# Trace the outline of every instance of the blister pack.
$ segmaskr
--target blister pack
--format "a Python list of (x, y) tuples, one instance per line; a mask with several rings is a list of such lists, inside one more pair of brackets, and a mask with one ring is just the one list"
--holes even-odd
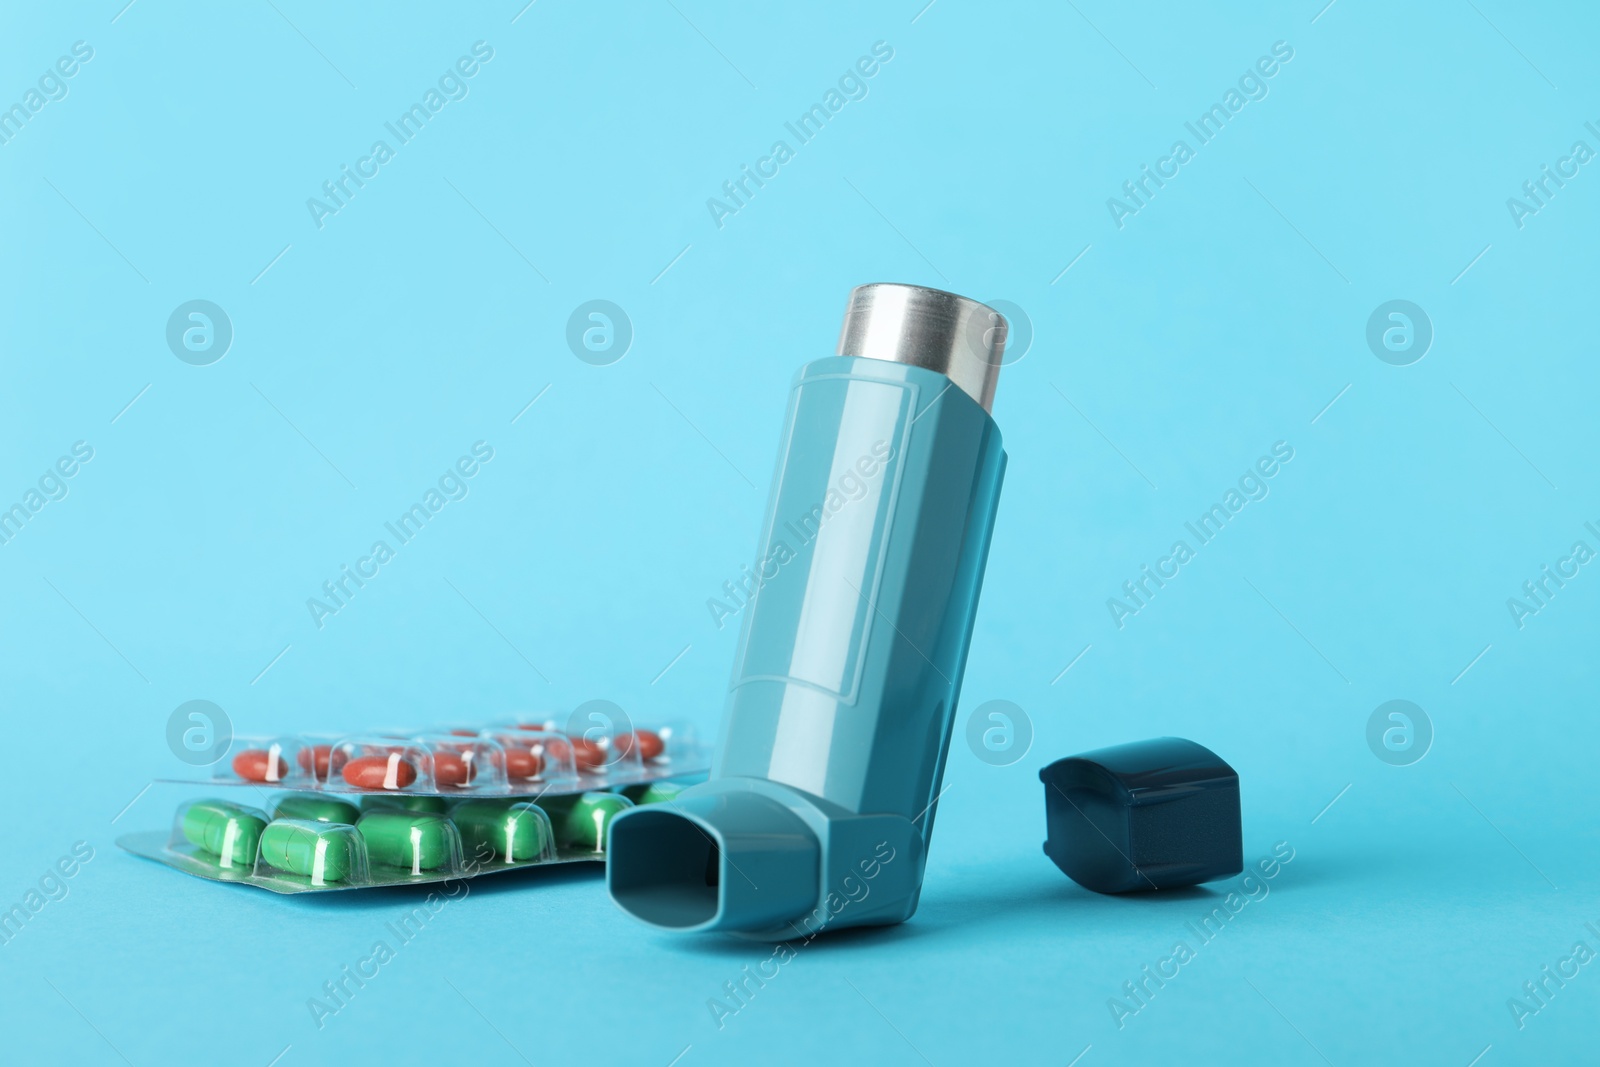
[(677, 724), (650, 729), (559, 731), (552, 721), (512, 722), (477, 726), (450, 726), (424, 730), (332, 736), (306, 735), (247, 735), (234, 738), (233, 752), (207, 784), (249, 785), (344, 794), (387, 793), (448, 796), (528, 796), (599, 789), (706, 771), (710, 754), (689, 729)]
[(282, 894), (447, 881), (534, 866), (604, 860), (610, 822), (615, 815), (638, 804), (671, 802), (684, 783), (659, 780), (618, 789), (546, 794), (533, 798), (374, 793), (353, 800), (318, 791), (277, 794), (266, 809), (215, 797), (185, 802), (178, 808), (170, 831), (127, 834), (116, 842), (123, 849), (204, 879), (253, 885)]
[(603, 860), (610, 818), (633, 803), (669, 801), (685, 777), (703, 776), (709, 765), (709, 750), (682, 723), (635, 729), (625, 718), (574, 715), (562, 731), (553, 719), (525, 717), (487, 724), (452, 724), (420, 730), (375, 731), (341, 736), (304, 734), (238, 735), (210, 779), (179, 783), (205, 786), (217, 795), (181, 804), (169, 832), (133, 833), (117, 839), (122, 848), (202, 878), (249, 884), (284, 893), (441, 881), (539, 865)]

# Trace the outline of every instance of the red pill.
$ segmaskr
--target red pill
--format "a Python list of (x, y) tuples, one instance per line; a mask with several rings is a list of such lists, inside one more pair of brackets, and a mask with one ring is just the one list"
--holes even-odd
[(398, 753), (391, 753), (387, 756), (363, 756), (351, 760), (342, 768), (342, 776), (349, 785), (363, 789), (399, 789), (408, 787), (416, 780), (417, 774), (416, 768)]
[(300, 750), (297, 760), (301, 770), (312, 774), (319, 779), (327, 778), (331, 749), (331, 745), (322, 744), (309, 746)]
[(664, 742), (658, 734), (645, 730), (637, 730), (630, 734), (624, 734), (617, 736), (616, 745), (619, 750), (626, 753), (636, 744), (642, 760), (648, 761), (653, 760), (660, 756), (664, 750)]
[(476, 737), (478, 732), (474, 730), (457, 728), (449, 731), (452, 736), (467, 737)]
[(284, 778), (288, 771), (288, 765), (281, 752), (280, 746), (274, 745), (267, 749), (249, 749), (239, 752), (232, 761), (232, 768), (239, 777), (256, 782), (275, 782)]
[(602, 769), (606, 762), (606, 751), (600, 745), (585, 738), (571, 738), (570, 741), (573, 751), (574, 758), (578, 767), (592, 771)]
[(530, 750), (516, 748), (507, 751), (505, 760), (508, 777), (516, 780), (537, 778), (542, 772), (545, 762), (541, 755)]
[(474, 770), (471, 752), (464, 755), (450, 752), (437, 752), (433, 758), (436, 785), (447, 787), (462, 786), (468, 784), (474, 776)]

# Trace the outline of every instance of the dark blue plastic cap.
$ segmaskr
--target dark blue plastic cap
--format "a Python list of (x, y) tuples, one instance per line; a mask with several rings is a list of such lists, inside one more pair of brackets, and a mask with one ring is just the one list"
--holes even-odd
[(1120, 745), (1058, 760), (1040, 771), (1046, 794), (1048, 836), (1043, 850), (1062, 871), (1083, 887), (1104, 894), (1189, 886), (1238, 874), (1243, 866), (1239, 781), (1237, 773), (1215, 753), (1192, 741), (1168, 737)]

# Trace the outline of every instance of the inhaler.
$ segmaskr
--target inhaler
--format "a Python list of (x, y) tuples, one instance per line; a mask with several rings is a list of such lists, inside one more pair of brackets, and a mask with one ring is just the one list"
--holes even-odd
[(743, 610), (743, 624), (711, 776), (670, 802), (626, 810), (611, 823), (607, 870), (608, 890), (621, 909), (661, 929), (728, 932), (776, 941), (810, 936), (822, 928), (899, 923), (916, 907), (1006, 461), (999, 430), (990, 413), (1008, 327), (1002, 315), (985, 305), (950, 293), (910, 285), (872, 284), (851, 291), (836, 355), (802, 366), (792, 386), (756, 562), (757, 586)]

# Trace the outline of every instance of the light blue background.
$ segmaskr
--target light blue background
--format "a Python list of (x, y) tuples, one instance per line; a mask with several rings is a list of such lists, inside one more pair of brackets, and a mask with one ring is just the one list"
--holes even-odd
[[(95, 57), (1, 149), (0, 496), (9, 505), (80, 438), (96, 456), (0, 553), (0, 706), (9, 754), (0, 901), (9, 906), (80, 839), (96, 856), (0, 953), (0, 1029), (19, 1063), (422, 1063), (1069, 1063), (1535, 1063), (1592, 1059), (1600, 966), (1587, 966), (1519, 1031), (1505, 1002), (1600, 924), (1595, 645), (1600, 572), (1589, 566), (1519, 631), (1505, 602), (1600, 520), (1594, 318), (1600, 176), (1590, 164), (1519, 230), (1505, 202), (1600, 120), (1593, 13), (1577, 3), (1232, 4), (1226, 12), (1143, 5), (720, 5), (704, 1), (333, 7), (296, 1), (8, 6), (0, 21), (0, 102), (10, 103), (80, 39)], [(770, 947), (651, 934), (612, 908), (596, 870), (475, 883), (319, 1032), (305, 1003), (423, 898), (401, 890), (294, 900), (191, 880), (114, 848), (117, 833), (163, 827), (183, 791), (146, 783), (184, 770), (165, 747), (166, 717), (184, 700), (213, 699), (245, 730), (361, 728), (616, 700), (641, 720), (685, 717), (713, 730), (737, 633), (712, 625), (705, 602), (752, 557), (788, 382), (800, 363), (830, 353), (850, 286), (908, 280), (1022, 306), (1036, 339), (1002, 377), (995, 409), (1011, 458), (960, 714), (994, 698), (1026, 708), (1036, 735), (1024, 759), (995, 769), (955, 742), (920, 913), (904, 927), (813, 942), (719, 1031), (705, 1003)], [(1106, 1003), (1221, 899), (1215, 887), (1165, 898), (1103, 899), (1071, 885), (1042, 855), (1041, 764), (1073, 752), (1165, 733), (1201, 740), (1241, 771), (1248, 860), (1289, 841), (1295, 861), (1121, 1031)], [(479, 439), (496, 458), (346, 609), (317, 630), (304, 604)], [(1295, 459), (1120, 631), (1104, 603), (1280, 439)], [(480, 39), (495, 57), (323, 230), (304, 205)], [(881, 39), (895, 57), (721, 230), (704, 204)], [(1295, 58), (1121, 230), (1105, 205), (1279, 40)], [(227, 357), (206, 368), (179, 362), (163, 340), (168, 314), (196, 297), (223, 305), (236, 331)], [(1425, 708), (1437, 737), (1421, 763), (1393, 768), (1367, 749), (1367, 716), (1395, 697)], [(614, 366), (581, 363), (563, 340), (570, 311), (596, 297), (626, 308), (636, 339)], [(1400, 297), (1426, 308), (1437, 336), (1414, 366), (1381, 363), (1363, 339), (1372, 309)]]

